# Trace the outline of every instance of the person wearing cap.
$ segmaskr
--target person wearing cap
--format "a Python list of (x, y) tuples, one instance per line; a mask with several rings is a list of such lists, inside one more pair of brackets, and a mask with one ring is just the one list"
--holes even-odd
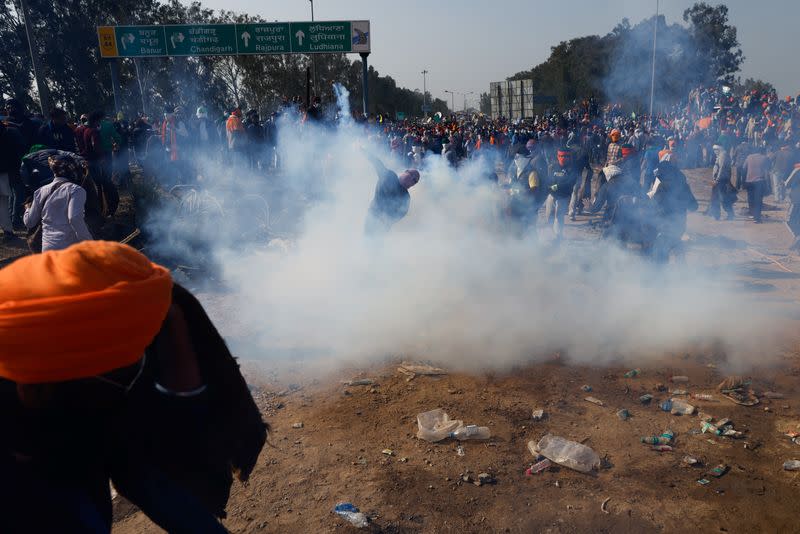
[(563, 233), (564, 219), (569, 207), (569, 203), (573, 193), (573, 190), (578, 181), (578, 172), (575, 167), (573, 154), (571, 150), (565, 148), (557, 150), (557, 165), (553, 167), (550, 173), (547, 187), (549, 199), (552, 203), (554, 216), (553, 230), (556, 243), (563, 239)]
[(407, 169), (399, 175), (389, 169), (376, 157), (367, 154), (368, 159), (373, 166), (378, 176), (378, 179), (373, 197), (369, 207), (367, 219), (365, 225), (365, 233), (370, 236), (375, 236), (387, 232), (391, 226), (406, 216), (410, 205), (410, 195), (408, 190), (419, 182), (420, 174), (416, 169)]
[(712, 186), (710, 200), (708, 208), (705, 214), (714, 217), (714, 219), (719, 220), (721, 215), (721, 211), (720, 207), (724, 208), (728, 220), (732, 220), (735, 218), (733, 206), (736, 199), (736, 192), (731, 182), (732, 172), (730, 158), (727, 151), (723, 146), (714, 144), (712, 149), (716, 156), (712, 173)]
[(25, 226), (30, 230), (41, 224), (42, 251), (64, 249), (77, 242), (93, 239), (84, 218), (84, 212), (87, 196), (86, 190), (78, 184), (85, 174), (83, 164), (71, 156), (57, 154), (49, 157), (48, 163), (54, 178), (52, 182), (35, 190), (31, 204), (27, 205), (23, 218)]
[(112, 532), (112, 507), (109, 483), (162, 529), (171, 532), (226, 533), (218, 521), (224, 514), (234, 474), (245, 483), (255, 465), (269, 428), (256, 407), (237, 364), (198, 301), (187, 290), (172, 282), (168, 269), (155, 264), (131, 247), (114, 242), (86, 241), (61, 250), (25, 257), (0, 270), (0, 428), (0, 474), (0, 532)]

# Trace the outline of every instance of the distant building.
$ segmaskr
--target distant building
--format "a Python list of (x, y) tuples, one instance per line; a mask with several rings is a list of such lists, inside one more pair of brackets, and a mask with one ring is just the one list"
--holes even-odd
[(509, 80), (490, 83), (490, 91), (491, 115), (493, 119), (504, 117), (511, 120), (523, 118), (532, 118), (534, 114), (533, 80), (528, 79), (524, 80)]

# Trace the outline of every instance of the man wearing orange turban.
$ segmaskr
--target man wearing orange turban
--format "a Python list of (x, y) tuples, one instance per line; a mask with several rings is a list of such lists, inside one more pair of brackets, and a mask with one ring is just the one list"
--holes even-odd
[[(111, 532), (110, 483), (161, 527), (170, 532), (226, 532), (214, 516), (224, 517), (234, 469), (246, 480), (265, 441), (267, 429), (233, 358), (198, 302), (186, 290), (172, 283), (169, 271), (128, 246), (110, 242), (86, 241), (61, 250), (25, 257), (0, 270), (0, 429), (0, 532)], [(47, 502), (47, 514), (41, 514), (41, 502)], [(215, 438), (216, 433), (231, 434), (223, 439)]]

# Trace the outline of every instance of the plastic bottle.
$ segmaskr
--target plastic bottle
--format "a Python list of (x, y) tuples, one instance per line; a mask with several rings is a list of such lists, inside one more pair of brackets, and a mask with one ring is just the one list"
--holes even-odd
[(626, 378), (633, 378), (639, 375), (641, 371), (637, 368), (629, 371), (624, 374), (625, 379)]
[(368, 527), (369, 521), (367, 517), (362, 513), (361, 513), (357, 507), (350, 503), (339, 503), (334, 508), (334, 513), (347, 520), (356, 528), (364, 528)]
[(713, 395), (709, 394), (692, 394), (692, 398), (699, 400), (708, 401), (715, 401), (715, 399)]
[(671, 377), (670, 381), (674, 383), (688, 383), (689, 381), (689, 377), (687, 376), (681, 375), (677, 375)]
[(488, 427), (480, 427), (476, 425), (466, 425), (468, 426), (463, 426), (450, 433), (450, 437), (460, 440), (483, 440), (488, 439), (492, 436)]
[(548, 434), (541, 439), (537, 445), (539, 453), (557, 464), (582, 472), (587, 473), (600, 466), (601, 461), (599, 456), (595, 451), (588, 447), (579, 443), (567, 440), (563, 438)]
[(668, 444), (672, 442), (674, 438), (674, 433), (670, 430), (663, 432), (660, 436), (650, 436), (641, 438), (642, 443), (657, 445), (662, 444)]
[(790, 461), (786, 461), (783, 465), (783, 469), (789, 471), (799, 471), (800, 469), (800, 460), (788, 460)]

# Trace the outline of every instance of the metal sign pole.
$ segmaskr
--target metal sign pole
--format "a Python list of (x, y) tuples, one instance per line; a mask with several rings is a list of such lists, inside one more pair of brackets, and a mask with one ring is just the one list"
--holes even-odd
[(360, 53), (362, 60), (362, 91), (363, 95), (362, 100), (364, 118), (368, 118), (368, 65), (367, 58), (369, 55), (369, 53)]

